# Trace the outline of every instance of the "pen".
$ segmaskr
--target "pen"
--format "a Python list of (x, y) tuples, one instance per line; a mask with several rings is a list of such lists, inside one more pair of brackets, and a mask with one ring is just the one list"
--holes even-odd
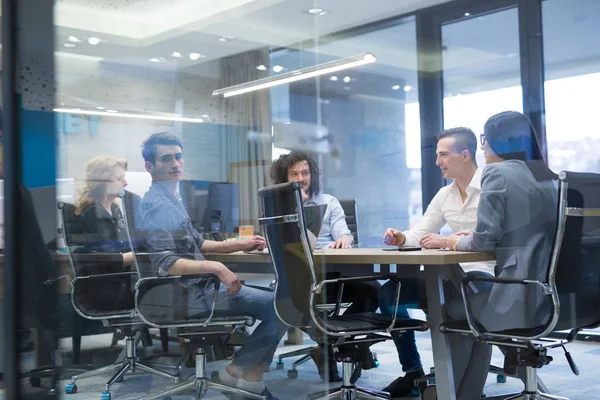
[(389, 242), (391, 238), (389, 237), (387, 237), (384, 239), (384, 243), (388, 243)]

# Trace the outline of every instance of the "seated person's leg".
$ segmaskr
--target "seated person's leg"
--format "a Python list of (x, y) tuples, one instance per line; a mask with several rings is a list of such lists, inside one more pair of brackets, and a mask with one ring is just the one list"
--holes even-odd
[[(413, 386), (414, 379), (424, 375), (420, 356), (416, 344), (414, 331), (408, 331), (404, 333), (391, 332), (392, 337), (397, 350), (402, 369), (405, 375), (398, 378), (382, 390), (389, 392), (392, 397), (403, 397), (409, 395)], [(397, 319), (410, 319), (408, 308), (419, 308), (424, 297), (424, 281), (415, 278), (413, 279), (402, 279), (400, 295), (398, 302)], [(397, 286), (395, 282), (389, 281), (381, 288), (379, 295), (379, 307), (383, 315), (392, 316), (395, 309), (395, 297), (397, 293)]]
[[(263, 379), (265, 365), (271, 363), (278, 344), (287, 330), (287, 326), (280, 321), (275, 312), (273, 304), (273, 292), (244, 286), (237, 294), (228, 295), (225, 288), (222, 284), (214, 312), (218, 315), (233, 315), (246, 314), (252, 316), (261, 321), (252, 333), (245, 344), (240, 348), (231, 364), (224, 370), (219, 372), (219, 377), (225, 384), (260, 393), (265, 390)], [(213, 293), (196, 295), (196, 300), (192, 299), (188, 302), (189, 309), (209, 309)]]

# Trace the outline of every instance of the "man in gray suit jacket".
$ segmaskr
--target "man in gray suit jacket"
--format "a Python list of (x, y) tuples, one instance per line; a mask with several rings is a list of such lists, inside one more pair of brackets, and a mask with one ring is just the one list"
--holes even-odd
[[(557, 223), (556, 216), (558, 193), (554, 176), (543, 164), (531, 124), (524, 115), (516, 112), (503, 112), (489, 118), (485, 124), (481, 142), (487, 165), (482, 175), (481, 191), (476, 227), (472, 234), (454, 237), (451, 244), (453, 249), (464, 251), (492, 251), (496, 253), (497, 264), (495, 270), (496, 277), (540, 280), (545, 282)], [(549, 316), (550, 305), (537, 285), (515, 285), (491, 284), (488, 289), (468, 296), (476, 320), (488, 331), (531, 328), (545, 324)], [(478, 343), (473, 345), (471, 360), (458, 389), (457, 399), (474, 399), (480, 397), (485, 381), (491, 353), (491, 346)], [(461, 298), (457, 296), (448, 302), (447, 312), (451, 319), (466, 320), (466, 312)]]

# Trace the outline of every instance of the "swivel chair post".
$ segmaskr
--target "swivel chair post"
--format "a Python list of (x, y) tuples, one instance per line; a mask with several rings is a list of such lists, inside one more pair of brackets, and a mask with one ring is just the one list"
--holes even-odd
[(350, 357), (342, 359), (342, 374), (343, 382), (341, 387), (328, 390), (328, 391), (311, 394), (307, 396), (307, 400), (331, 400), (335, 399), (346, 400), (368, 400), (391, 399), (390, 393), (366, 388), (358, 387), (352, 383), (351, 379), (357, 363)]
[(219, 391), (223, 393), (227, 393), (239, 395), (244, 398), (248, 398), (260, 400), (267, 400), (265, 396), (215, 382), (209, 380), (206, 375), (206, 356), (204, 347), (199, 347), (196, 352), (196, 367), (195, 376), (191, 380), (165, 390), (159, 393), (145, 397), (140, 400), (148, 400), (163, 399), (170, 396), (192, 391), (196, 393), (195, 397), (197, 400), (202, 398), (207, 390), (211, 389)]

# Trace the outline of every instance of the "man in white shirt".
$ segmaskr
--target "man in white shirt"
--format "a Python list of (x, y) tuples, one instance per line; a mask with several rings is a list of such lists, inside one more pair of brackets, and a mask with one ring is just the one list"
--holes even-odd
[[(383, 237), (384, 244), (396, 246), (421, 246), (428, 249), (448, 247), (449, 238), (436, 233), (447, 223), (454, 234), (475, 229), (480, 192), (481, 171), (477, 166), (475, 155), (478, 143), (474, 132), (468, 128), (460, 127), (442, 131), (438, 137), (436, 165), (440, 167), (445, 179), (453, 179), (452, 183), (440, 189), (427, 208), (425, 213), (415, 227), (409, 230), (402, 231), (392, 228), (387, 229)], [(424, 374), (413, 331), (409, 331), (403, 334), (393, 336), (405, 376), (399, 378), (383, 389), (391, 394), (391, 398), (409, 396), (415, 379)], [(421, 308), (420, 304), (426, 304), (425, 285), (423, 279), (402, 279), (398, 311), (398, 318), (409, 318), (408, 308)], [(380, 289), (379, 304), (382, 314), (391, 315), (394, 311), (394, 298), (397, 289), (395, 283), (389, 281)], [(493, 265), (471, 263), (462, 265), (465, 271), (479, 270), (487, 272), (493, 272)]]

